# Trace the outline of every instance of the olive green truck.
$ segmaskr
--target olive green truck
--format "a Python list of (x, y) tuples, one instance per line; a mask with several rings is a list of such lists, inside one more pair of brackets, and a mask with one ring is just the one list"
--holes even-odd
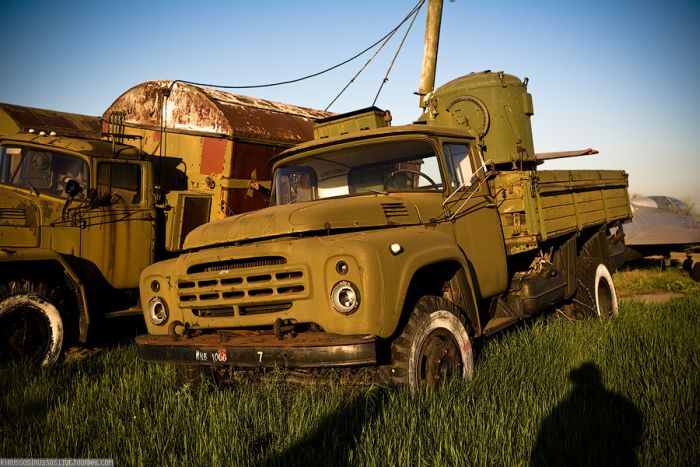
[(571, 318), (582, 315), (612, 316), (618, 308), (611, 272), (619, 263), (623, 235), (621, 225), (630, 218), (627, 174), (622, 171), (582, 170), (539, 170), (543, 158), (534, 153), (530, 122), (533, 106), (526, 82), (505, 73), (482, 72), (463, 76), (421, 96), (423, 112), (416, 124), (390, 127), (390, 116), (375, 108), (330, 118), (317, 124), (314, 140), (285, 151), (271, 160), (273, 175), (270, 207), (199, 226), (186, 237), (181, 256), (146, 267), (140, 278), (140, 291), (148, 332), (136, 340), (139, 357), (149, 362), (178, 364), (190, 376), (201, 369), (227, 366), (235, 368), (279, 367), (290, 368), (377, 366), (387, 382), (415, 389), (431, 387), (450, 376), (470, 378), (474, 369), (473, 342), (544, 311), (555, 309)]

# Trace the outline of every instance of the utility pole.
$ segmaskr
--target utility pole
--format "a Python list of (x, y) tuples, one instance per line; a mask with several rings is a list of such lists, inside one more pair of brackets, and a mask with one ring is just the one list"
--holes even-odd
[(420, 97), (420, 107), (425, 108), (424, 101), (424, 96), (434, 90), (435, 81), (436, 66), (438, 51), (443, 0), (428, 0), (428, 11), (427, 15), (424, 45), (423, 63), (418, 93)]

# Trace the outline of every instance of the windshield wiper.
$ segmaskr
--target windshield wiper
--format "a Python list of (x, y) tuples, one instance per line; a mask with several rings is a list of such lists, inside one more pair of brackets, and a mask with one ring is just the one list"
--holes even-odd
[(389, 193), (386, 191), (373, 189), (371, 188), (367, 188), (367, 191), (377, 194), (386, 195)]
[(34, 187), (29, 183), (27, 183), (27, 185), (32, 191), (35, 195), (39, 196), (40, 194), (40, 192)]

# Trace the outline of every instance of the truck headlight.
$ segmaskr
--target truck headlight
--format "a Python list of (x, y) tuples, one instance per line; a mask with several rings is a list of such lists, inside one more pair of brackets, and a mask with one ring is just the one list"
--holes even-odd
[(152, 298), (149, 302), (147, 306), (148, 316), (151, 322), (155, 325), (162, 325), (168, 320), (169, 314), (167, 303), (165, 300), (157, 296)]
[(353, 313), (358, 307), (360, 303), (360, 296), (355, 286), (350, 281), (341, 281), (335, 284), (331, 292), (331, 303), (334, 309), (340, 313), (347, 315)]

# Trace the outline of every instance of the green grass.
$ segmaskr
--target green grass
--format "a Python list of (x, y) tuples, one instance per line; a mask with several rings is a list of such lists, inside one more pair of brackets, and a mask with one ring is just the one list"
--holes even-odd
[(669, 292), (700, 297), (700, 283), (693, 281), (688, 274), (678, 267), (670, 267), (662, 271), (656, 262), (642, 260), (632, 266), (626, 266), (615, 273), (613, 277), (618, 295), (623, 296)]
[[(111, 348), (92, 358), (44, 369), (16, 363), (0, 367), (0, 457), (113, 457), (118, 465), (419, 465), (528, 465), (534, 452), (558, 464), (596, 464), (625, 460), (624, 454), (635, 453), (641, 465), (696, 465), (700, 455), (699, 397), (700, 387), (699, 297), (688, 297), (657, 305), (623, 300), (618, 318), (608, 322), (539, 319), (487, 342), (480, 353), (474, 382), (456, 381), (436, 391), (415, 396), (378, 387), (354, 389), (329, 376), (321, 387), (289, 386), (273, 378), (260, 382), (244, 381), (234, 388), (205, 387), (195, 392), (177, 388), (172, 367), (140, 363), (132, 346)], [(568, 377), (574, 369), (582, 383), (576, 387)]]

